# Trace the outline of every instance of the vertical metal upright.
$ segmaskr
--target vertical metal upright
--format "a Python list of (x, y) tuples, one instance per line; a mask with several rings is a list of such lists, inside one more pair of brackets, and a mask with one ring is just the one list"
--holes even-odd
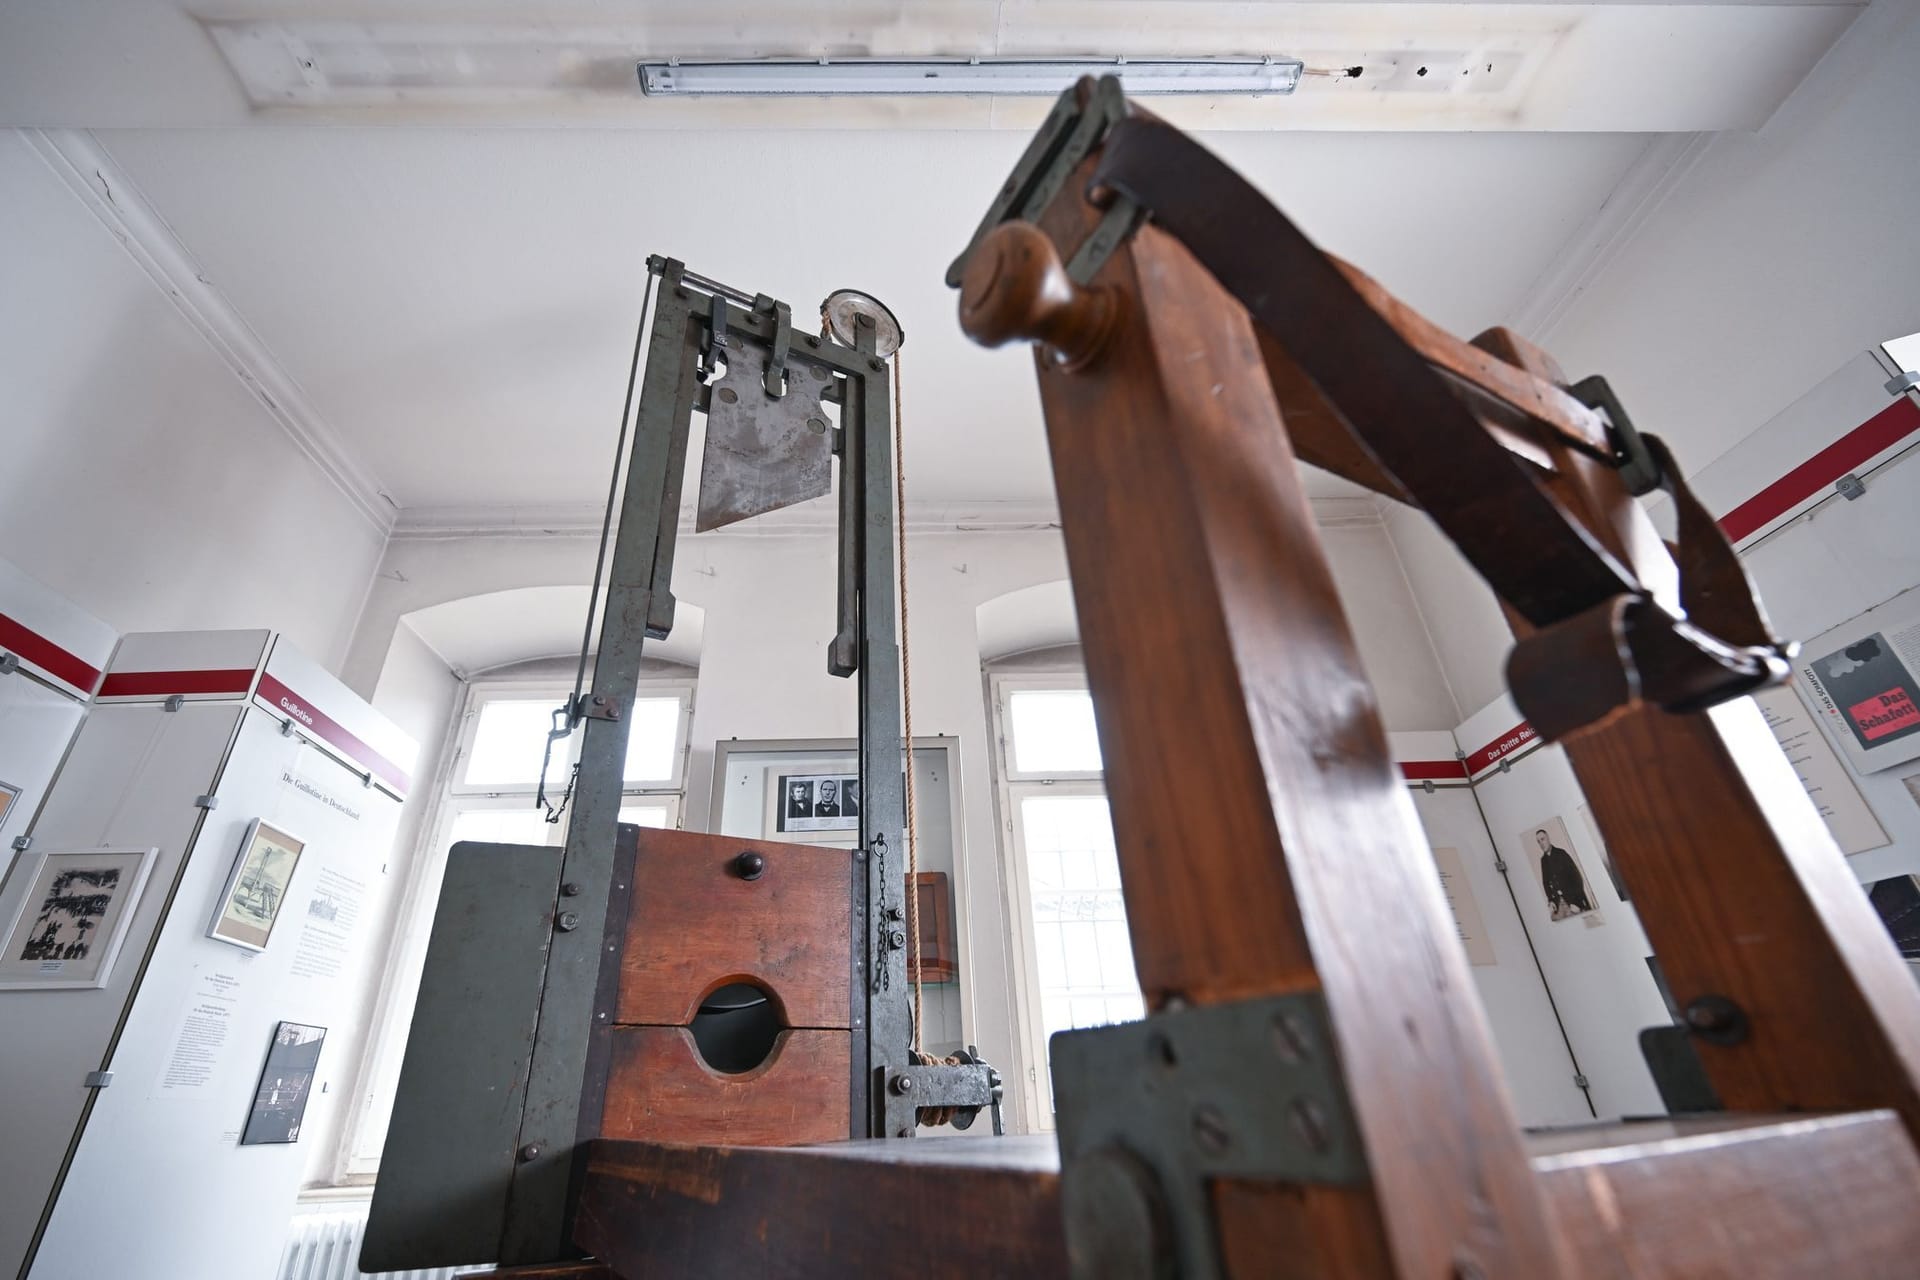
[(566, 1223), (602, 945), (600, 929), (611, 887), (629, 727), (649, 620), (670, 617), (671, 545), (663, 546), (662, 530), (677, 520), (680, 467), (690, 423), (702, 327), (692, 322), (690, 299), (681, 282), (682, 265), (669, 260), (663, 270), (637, 412), (636, 429), (607, 581), (606, 601), (589, 697), (582, 709), (584, 736), (554, 913), (554, 938), (534, 1042), (500, 1261), (505, 1264), (561, 1258), (569, 1251)]

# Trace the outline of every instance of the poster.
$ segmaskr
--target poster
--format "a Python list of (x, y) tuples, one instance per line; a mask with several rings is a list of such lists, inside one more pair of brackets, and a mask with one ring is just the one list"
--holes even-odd
[(248, 827), (237, 858), (208, 930), (209, 936), (249, 950), (264, 951), (286, 900), (288, 888), (305, 846), (304, 842), (257, 818)]
[(1432, 850), (1444, 895), (1453, 918), (1457, 933), (1472, 966), (1481, 967), (1496, 965), (1497, 960), (1472, 888), (1465, 871), (1459, 851), (1451, 847), (1437, 847)]
[(287, 1144), (298, 1140), (327, 1028), (283, 1021), (277, 1025), (240, 1141), (240, 1145)]
[(774, 838), (790, 833), (858, 830), (860, 814), (860, 785), (858, 774), (827, 774), (823, 775), (778, 775), (774, 791), (775, 804), (769, 806), (772, 823), (767, 835)]
[(1570, 837), (1564, 820), (1557, 815), (1524, 829), (1519, 838), (1526, 859), (1533, 867), (1546, 899), (1551, 919), (1555, 923), (1579, 918), (1590, 928), (1602, 923), (1592, 887), (1579, 852)]
[(1920, 661), (1920, 597), (1908, 593), (1899, 611), (1885, 605), (1828, 634), (1834, 638), (1807, 648), (1811, 656), (1800, 663), (1797, 672), (1828, 731), (1859, 773), (1878, 772), (1920, 756)]
[(28, 887), (0, 950), (0, 989), (96, 988), (105, 986), (157, 850), (151, 849), (27, 852), (20, 863)]
[(1850, 855), (1887, 845), (1891, 842), (1827, 739), (1816, 729), (1812, 715), (1791, 688), (1775, 687), (1753, 695), (1775, 737), (1843, 853)]
[(4, 824), (19, 794), (21, 789), (0, 779), (0, 826)]

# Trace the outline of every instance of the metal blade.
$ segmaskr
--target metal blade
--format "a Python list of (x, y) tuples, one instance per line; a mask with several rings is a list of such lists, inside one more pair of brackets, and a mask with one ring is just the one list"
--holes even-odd
[(821, 400), (832, 378), (830, 371), (795, 355), (787, 359), (785, 395), (775, 398), (764, 387), (769, 351), (735, 333), (725, 336), (726, 371), (711, 389), (695, 531), (700, 533), (825, 495), (830, 491), (832, 446), (829, 420)]

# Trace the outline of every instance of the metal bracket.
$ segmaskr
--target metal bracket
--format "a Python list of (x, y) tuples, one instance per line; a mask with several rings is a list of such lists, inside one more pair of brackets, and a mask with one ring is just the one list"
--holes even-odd
[(10, 652), (0, 653), (0, 675), (12, 674), (18, 671), (21, 665), (21, 661), (17, 655)]
[(87, 1073), (84, 1079), (84, 1088), (96, 1089), (109, 1087), (113, 1083), (114, 1073), (109, 1070), (95, 1070)]
[(1170, 1274), (1197, 1280), (1224, 1274), (1215, 1241), (1208, 1182), (1215, 1177), (1340, 1186), (1365, 1184), (1369, 1176), (1321, 995), (1311, 991), (1158, 1013), (1140, 1022), (1055, 1034), (1051, 1046), (1062, 1175), (1061, 1195), (1073, 1276)]
[(1637, 498), (1661, 489), (1662, 473), (1659, 463), (1648, 448), (1604, 376), (1594, 375), (1570, 386), (1567, 390), (1578, 400), (1601, 415), (1606, 424), (1623, 485)]
[(280, 727), (280, 731), (283, 737), (292, 738), (296, 736), (296, 732), (292, 718), (284, 718), (281, 723)]
[(167, 712), (178, 712), (184, 705), (184, 695), (176, 693), (167, 697), (163, 704), (163, 710)]
[(1867, 491), (1863, 481), (1857, 474), (1849, 473), (1836, 480), (1834, 486), (1835, 492), (1849, 501), (1856, 500), (1864, 496)]
[(727, 335), (729, 312), (729, 305), (726, 298), (719, 294), (714, 294), (711, 301), (710, 318), (710, 330), (707, 343), (702, 353), (700, 371), (703, 378), (711, 375), (719, 359), (727, 346)]
[(1888, 395), (1898, 396), (1903, 395), (1920, 387), (1920, 372), (1912, 371), (1903, 371), (1883, 384)]
[(11, 844), (12, 849), (17, 852), (24, 852), (30, 849), (33, 841), (30, 835), (22, 834), (14, 838)]
[(768, 397), (779, 398), (785, 393), (784, 374), (791, 341), (791, 312), (788, 304), (773, 299), (766, 294), (756, 296), (755, 309), (767, 312), (772, 317), (773, 333), (769, 343), (770, 354), (764, 376), (763, 385)]
[[(949, 267), (945, 283), (958, 289), (968, 260), (985, 235), (1005, 221), (1034, 220), (1052, 201), (1077, 168), (1102, 141), (1111, 126), (1125, 118), (1128, 110), (1118, 77), (1107, 76), (1097, 80), (1085, 106), (1080, 106), (1078, 85), (1066, 89), (1016, 165), (965, 248)], [(1111, 254), (1144, 220), (1144, 211), (1116, 195), (1099, 224), (1069, 259), (1068, 274), (1077, 284), (1087, 284)]]
[(211, 794), (203, 794), (196, 797), (194, 801), (195, 806), (210, 811), (217, 809), (219, 802), (219, 797)]
[(582, 694), (575, 705), (570, 710), (573, 720), (619, 721), (622, 717), (620, 709), (614, 702), (602, 696)]

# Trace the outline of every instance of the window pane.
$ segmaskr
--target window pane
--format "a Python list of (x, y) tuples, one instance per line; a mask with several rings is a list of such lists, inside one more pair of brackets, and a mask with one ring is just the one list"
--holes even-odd
[[(558, 704), (554, 699), (493, 699), (482, 704), (464, 776), (466, 786), (533, 786), (538, 779), (542, 757)], [(558, 742), (546, 775), (549, 789), (564, 788), (570, 767), (569, 746)]]
[(556, 844), (560, 826), (546, 822), (543, 814), (530, 806), (526, 808), (499, 808), (471, 809), (460, 812), (453, 821), (449, 844), (470, 841), (533, 845)]
[(1121, 1014), (1137, 1017), (1141, 1002), (1125, 920), (1108, 805), (1104, 796), (1027, 796), (1018, 803), (1027, 867), (1045, 1035), (1062, 1030), (1104, 1024)]
[(642, 804), (629, 804), (621, 808), (618, 815), (618, 821), (623, 824), (629, 824), (647, 828), (665, 829), (669, 826), (669, 807), (664, 804)]
[(667, 782), (674, 779), (681, 718), (682, 700), (678, 697), (636, 698), (630, 726), (624, 776), (626, 783)]
[(1090, 695), (1085, 690), (1017, 690), (1010, 693), (1008, 710), (1012, 740), (1013, 772), (1023, 774), (1101, 771), (1102, 765)]

